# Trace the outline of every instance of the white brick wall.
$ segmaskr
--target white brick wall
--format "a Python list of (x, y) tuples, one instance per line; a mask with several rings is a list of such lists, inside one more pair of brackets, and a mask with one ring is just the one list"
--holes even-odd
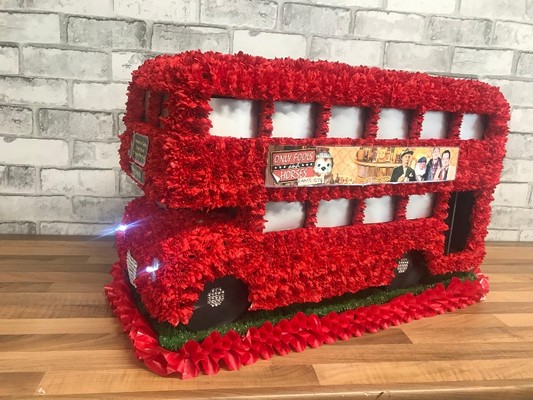
[(291, 3), (284, 4), (282, 24), (284, 30), (288, 31), (313, 33), (319, 35), (343, 35), (349, 33), (350, 13), (347, 9), (323, 7)]
[(438, 14), (452, 14), (455, 10), (456, 4), (456, 0), (441, 0), (437, 1), (433, 0), (413, 0), (409, 1), (401, 0), (388, 0), (387, 5), (388, 10), (419, 13)]
[(421, 41), (424, 27), (424, 17), (412, 14), (405, 14), (374, 11), (359, 11), (356, 13), (355, 28), (355, 34), (359, 36), (381, 39), (385, 40), (387, 39), (399, 41)]
[(88, 1), (72, 0), (48, 0), (26, 1), (12, 0), (7, 3), (11, 5), (6, 5), (6, 8), (17, 10), (30, 10), (54, 12), (70, 14), (90, 15), (101, 16), (108, 16), (112, 15), (113, 9), (112, 3), (108, 0), (92, 0)]
[(511, 114), (510, 126), (510, 130), (514, 132), (525, 132), (523, 133), (531, 132), (531, 128), (533, 127), (533, 109), (523, 108), (515, 108)]
[(114, 123), (112, 113), (98, 112), (87, 112), (66, 110), (48, 109), (40, 109), (38, 115), (38, 127), (40, 136), (54, 138), (66, 138), (73, 137), (84, 140), (110, 140), (114, 139)]
[(456, 48), (454, 54), (452, 61), (452, 66), (451, 70), (453, 73), (466, 74), (501, 75), (508, 75), (511, 73), (513, 61), (513, 51), (509, 50), (486, 50), (466, 48)]
[(70, 50), (39, 48), (27, 46), (23, 49), (24, 69), (26, 74), (34, 76), (92, 80), (106, 80), (107, 76), (108, 58), (106, 53), (102, 52)]
[(72, 166), (81, 167), (104, 168), (112, 168), (117, 167), (119, 160), (118, 153), (119, 143), (110, 143), (90, 142), (74, 141), (73, 151)]
[(398, 69), (431, 72), (445, 72), (447, 69), (448, 51), (446, 46), (430, 46), (407, 43), (389, 43), (386, 49), (385, 62), (384, 67), (392, 69)]
[(455, 44), (473, 46), (485, 46), (489, 45), (491, 37), (492, 22), (488, 20), (462, 19), (443, 17), (431, 17), (426, 35), (427, 39), (432, 42), (446, 44)]
[(204, 23), (220, 25), (241, 26), (270, 29), (274, 28), (276, 24), (278, 5), (276, 1), (264, 0), (257, 1), (243, 0), (203, 0), (201, 4), (200, 21)]
[(0, 46), (0, 74), (18, 74), (19, 70), (19, 51), (17, 47), (11, 46)]
[(120, 194), (125, 196), (134, 197), (142, 196), (142, 191), (132, 179), (122, 171), (120, 171), (119, 186), (119, 190)]
[(0, 12), (0, 37), (2, 41), (14, 42), (51, 43), (60, 43), (60, 24), (59, 15), (55, 14), (31, 14)]
[(513, 0), (493, 0), (489, 1), (485, 0), (462, 0), (459, 12), (462, 15), (485, 18), (522, 19), (525, 14), (525, 2)]
[(499, 87), (509, 103), (513, 106), (524, 106), (533, 107), (533, 98), (530, 94), (533, 90), (533, 81), (512, 80), (494, 79), (486, 79), (488, 83)]
[(533, 50), (533, 25), (525, 24), (522, 23), (506, 22), (497, 21), (495, 24), (493, 40), (493, 45), (499, 47), (513, 48), (523, 50)]
[(71, 219), (71, 202), (66, 196), (26, 196), (14, 195), (12, 196), (3, 196), (0, 206), (0, 216), (13, 221), (49, 221)]
[(325, 60), (342, 62), (352, 65), (356, 65), (379, 66), (381, 62), (381, 57), (383, 50), (383, 44), (378, 41), (327, 39), (315, 37), (312, 41), (309, 58), (316, 60)]
[(129, 82), (131, 79), (131, 73), (141, 65), (146, 59), (151, 58), (151, 56), (146, 54), (130, 52), (114, 52), (112, 55), (112, 76), (114, 81), (124, 81)]
[(502, 180), (495, 194), (493, 219), (488, 239), (533, 241), (533, 75), (533, 0), (164, 0), (0, 0), (0, 233), (98, 234), (120, 219), (125, 201), (140, 194), (139, 188), (118, 168), (118, 134), (124, 130), (122, 122), (126, 89), (132, 71), (146, 59), (161, 53), (173, 53), (193, 49), (210, 50), (228, 53), (241, 51), (268, 57), (302, 57), (389, 68), (421, 71), (442, 75), (475, 77), (500, 87), (510, 102), (512, 117)]
[(70, 170), (48, 169), (41, 169), (41, 187), (43, 192), (53, 194), (89, 194), (107, 196), (111, 196), (115, 194), (115, 173), (111, 170)]
[(81, 46), (95, 48), (139, 49), (146, 47), (146, 32), (147, 28), (145, 22), (137, 21), (105, 20), (94, 19), (75, 17), (70, 17), (68, 20), (67, 32), (68, 44), (76, 46)]
[(12, 165), (8, 166), (0, 166), (0, 190), (6, 193), (32, 193), (35, 191), (36, 173), (36, 168), (25, 166), (17, 166)]
[(168, 21), (193, 22), (198, 22), (198, 3), (194, 0), (114, 0), (114, 10), (117, 15), (140, 19)]
[(533, 53), (522, 53), (519, 58), (517, 68), (516, 75), (522, 77), (533, 78)]
[(520, 184), (516, 183), (502, 183), (498, 185), (494, 194), (494, 205), (511, 206), (515, 206), (526, 207), (529, 192), (529, 188), (527, 183)]
[(72, 197), (72, 207), (74, 220), (92, 222), (116, 223), (119, 222), (124, 211), (124, 208), (129, 199), (107, 198), (77, 196)]
[[(97, 236), (108, 235), (113, 232), (113, 227), (116, 225), (110, 224), (101, 224), (79, 223), (50, 222), (42, 222), (40, 225), (40, 233), (50, 235), (92, 235)], [(1, 225), (0, 227), (0, 233), (1, 231)]]
[(32, 165), (47, 166), (66, 166), (68, 163), (69, 155), (67, 142), (60, 140), (50, 140), (27, 138), (22, 138), (0, 137), (0, 164), (26, 164), (31, 161)]
[(229, 34), (226, 29), (208, 27), (182, 26), (166, 25), (156, 24), (153, 29), (152, 44), (152, 50), (159, 52), (174, 53), (189, 50), (201, 49), (205, 51), (210, 51), (229, 52), (230, 47)]
[(61, 106), (67, 105), (67, 82), (63, 80), (35, 78), (36, 79), (17, 77), (0, 77), (0, 102), (11, 103), (38, 103)]
[(305, 57), (306, 53), (306, 38), (301, 35), (295, 35), (272, 33), (263, 33), (254, 31), (242, 30), (238, 30), (234, 33), (233, 52), (241, 51), (249, 54), (271, 58), (280, 57), (289, 57), (298, 58)]
[(31, 134), (33, 129), (32, 110), (27, 108), (4, 106), (0, 106), (0, 133), (6, 135), (26, 136)]
[(113, 83), (106, 84), (102, 83), (74, 83), (73, 88), (73, 104), (75, 108), (98, 110), (107, 110), (122, 109), (125, 107), (126, 99), (126, 94), (127, 84)]

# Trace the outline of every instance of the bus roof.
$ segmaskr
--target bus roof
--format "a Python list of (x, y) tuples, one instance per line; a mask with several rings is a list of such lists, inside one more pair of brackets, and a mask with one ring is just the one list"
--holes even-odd
[(508, 110), (508, 104), (497, 87), (475, 80), (428, 75), (424, 73), (389, 70), (361, 66), (356, 67), (341, 63), (300, 59), (270, 59), (238, 53), (234, 55), (211, 52), (188, 51), (177, 55), (164, 55), (148, 60), (134, 72), (130, 90), (135, 87), (156, 92), (166, 92), (185, 97), (196, 96), (208, 98), (212, 96), (264, 100), (308, 102), (366, 107), (416, 109), (485, 114), (498, 114)]

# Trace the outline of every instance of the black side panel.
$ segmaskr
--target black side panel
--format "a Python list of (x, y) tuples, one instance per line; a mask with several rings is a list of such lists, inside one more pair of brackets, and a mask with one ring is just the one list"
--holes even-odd
[(445, 243), (445, 254), (456, 253), (464, 250), (471, 231), (471, 222), (470, 220), (474, 205), (474, 192), (469, 191), (467, 192), (460, 192), (452, 193), (449, 203), (448, 216), (445, 222), (447, 223), (448, 229), (445, 233), (446, 240)]

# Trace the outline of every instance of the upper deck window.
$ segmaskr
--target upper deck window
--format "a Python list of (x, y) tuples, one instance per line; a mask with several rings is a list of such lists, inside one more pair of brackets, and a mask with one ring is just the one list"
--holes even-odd
[(436, 111), (427, 111), (424, 115), (421, 132), (420, 135), (420, 139), (445, 139), (447, 135), (448, 127), (449, 113)]
[(472, 139), (482, 139), (484, 135), (485, 121), (483, 115), (477, 114), (466, 113), (463, 117), (459, 135), (461, 139), (465, 140)]
[(266, 220), (263, 232), (265, 233), (269, 232), (296, 229), (304, 226), (305, 218), (305, 208), (302, 202), (267, 202), (266, 205), (265, 215), (264, 219)]
[(318, 208), (316, 227), (327, 227), (346, 226), (352, 224), (353, 206), (354, 200), (344, 199), (336, 199), (327, 201), (325, 200), (320, 201)]
[(356, 107), (349, 107), (333, 106), (331, 109), (331, 116), (329, 122), (329, 131), (327, 135), (328, 137), (339, 138), (361, 138), (363, 135), (365, 124), (365, 109)]
[(272, 137), (308, 138), (313, 137), (314, 129), (314, 118), (313, 105), (309, 103), (274, 102), (274, 113), (272, 117), (273, 126)]
[(409, 119), (408, 111), (399, 109), (385, 108), (380, 110), (378, 125), (377, 139), (405, 139), (408, 137)]
[(222, 136), (240, 138), (252, 138), (257, 136), (258, 120), (258, 103), (250, 100), (241, 100), (226, 98), (212, 98), (209, 102), (212, 109), (209, 117), (212, 123), (211, 134), (215, 136)]

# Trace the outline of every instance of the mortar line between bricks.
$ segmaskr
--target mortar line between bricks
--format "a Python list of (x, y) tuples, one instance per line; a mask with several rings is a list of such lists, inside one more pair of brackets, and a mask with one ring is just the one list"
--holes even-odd
[(32, 133), (29, 137), (35, 138), (39, 138), (40, 136), (40, 128), (39, 130), (40, 125), (39, 114), (40, 108), (35, 106), (31, 107), (32, 113)]
[(18, 64), (19, 62), (18, 69), (18, 74), (15, 75), (24, 76), (25, 67), (24, 63), (23, 50), (23, 44), (19, 43), (17, 44), (18, 52)]
[(356, 16), (356, 11), (357, 10), (353, 9), (351, 10), (350, 11), (350, 15), (349, 30), (348, 28), (349, 35), (353, 35), (355, 34)]
[(451, 46), (448, 47), (448, 51), (447, 53), (448, 55), (447, 60), (448, 64), (446, 70), (447, 72), (452, 73), (451, 71), (453, 66), (453, 62), (455, 55), (456, 46), (451, 45)]
[(227, 29), (228, 43), (228, 50), (229, 54), (234, 54), (235, 50), (234, 47), (235, 33), (235, 29), (234, 29), (230, 27), (230, 28)]
[(145, 21), (146, 25), (146, 30), (145, 34), (146, 40), (146, 49), (151, 49), (153, 40), (154, 28), (155, 22), (151, 21)]
[(428, 36), (429, 27), (431, 20), (432, 16), (430, 15), (428, 16), (424, 16), (424, 23), (422, 31), (422, 37), (420, 42), (425, 44), (428, 40), (429, 34)]
[(520, 50), (515, 50), (513, 53), (513, 58), (511, 70), (511, 75), (516, 77), (517, 75), (517, 69), (520, 57), (521, 57), (522, 53)]

